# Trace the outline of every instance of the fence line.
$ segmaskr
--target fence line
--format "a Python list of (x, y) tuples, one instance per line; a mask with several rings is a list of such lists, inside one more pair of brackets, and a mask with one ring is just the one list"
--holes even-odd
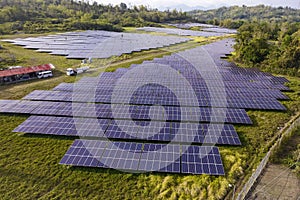
[(300, 113), (298, 113), (296, 117), (291, 120), (288, 124), (292, 124), (287, 128), (285, 128), (280, 131), (280, 139), (275, 142), (275, 143), (270, 149), (257, 168), (243, 188), (239, 193), (236, 199), (239, 200), (244, 200), (263, 171), (268, 163), (270, 158), (273, 153), (275, 153), (277, 149), (279, 149), (284, 139), (290, 136), (295, 128), (299, 127), (300, 125)]

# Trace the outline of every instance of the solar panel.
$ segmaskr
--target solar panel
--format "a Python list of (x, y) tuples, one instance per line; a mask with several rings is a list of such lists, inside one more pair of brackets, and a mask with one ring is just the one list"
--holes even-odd
[(145, 144), (144, 147), (140, 160), (138, 169), (141, 171), (151, 172), (152, 171), (162, 172), (175, 173), (180, 173), (180, 146), (178, 145), (174, 145), (170, 144), (166, 145), (158, 144)]
[(11, 107), (13, 107), (21, 101), (15, 100), (0, 100), (0, 112), (3, 113), (9, 112)]
[(44, 133), (48, 126), (53, 120), (53, 117), (41, 116), (30, 116), (28, 119), (12, 131), (15, 132), (32, 133)]
[(110, 142), (106, 150), (101, 158), (101, 162), (107, 166), (114, 169), (127, 170), (131, 170), (135, 171), (138, 170), (139, 160), (141, 155), (142, 149), (142, 144), (136, 143), (115, 142)]
[(41, 102), (35, 101), (19, 101), (18, 103), (13, 105), (14, 106), (12, 106), (8, 108), (10, 109), (5, 112), (12, 113), (16, 113), (29, 114), (41, 104)]
[(103, 119), (83, 118), (71, 118), (65, 117), (43, 116), (30, 116), (27, 120), (17, 127), (13, 132), (33, 133), (38, 134), (57, 135), (70, 136), (93, 137), (104, 137), (104, 133), (110, 123), (110, 120)]
[(113, 120), (112, 122), (106, 130), (105, 132), (105, 136), (109, 138), (120, 139), (137, 139), (137, 136), (138, 130), (137, 126), (133, 126), (130, 124), (133, 124), (128, 122), (130, 121), (122, 120)]
[(226, 124), (204, 124), (202, 123), (195, 126), (195, 124), (185, 123), (171, 123), (171, 134), (172, 140), (173, 142), (190, 143), (200, 143), (211, 144), (234, 145), (241, 145), (241, 142), (237, 133), (232, 125)]
[(199, 174), (220, 175), (225, 175), (225, 174), (220, 154), (218, 148), (214, 147), (206, 146), (190, 146), (188, 147), (183, 147), (183, 149), (187, 151), (185, 151), (182, 156), (182, 161), (181, 165), (182, 169), (182, 173), (195, 174)]
[(171, 144), (148, 144), (125, 142), (107, 142), (103, 141), (75, 140), (75, 141), (60, 162), (62, 164), (76, 166), (99, 167), (110, 168), (128, 171), (143, 171), (147, 172), (152, 171), (174, 173), (205, 174), (216, 175), (225, 175), (224, 170), (218, 148), (217, 147), (201, 146), (190, 146)]
[(71, 147), (69, 149), (64, 156), (60, 162), (60, 164), (76, 166), (91, 167), (98, 167), (105, 168), (105, 165), (99, 161), (101, 159), (104, 152), (106, 148), (107, 143), (104, 141), (83, 140), (75, 140)]

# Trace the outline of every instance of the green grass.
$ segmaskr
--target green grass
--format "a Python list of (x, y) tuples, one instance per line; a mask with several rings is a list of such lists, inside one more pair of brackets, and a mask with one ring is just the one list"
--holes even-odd
[[(247, 111), (254, 123), (254, 126), (235, 126), (243, 143), (242, 147), (220, 147), (220, 150), (226, 173), (224, 177), (219, 177), (203, 175), (183, 175), (158, 173), (136, 174), (125, 173), (114, 170), (104, 169), (78, 168), (59, 165), (59, 161), (72, 143), (73, 139), (65, 137), (25, 135), (11, 132), (11, 131), (25, 120), (27, 116), (7, 115), (0, 115), (0, 175), (0, 187), (1, 199), (126, 199), (223, 199), (231, 189), (228, 184), (241, 185), (251, 174), (270, 147), (278, 132), (278, 127), (282, 127), (287, 122), (300, 110), (300, 78), (288, 77), (292, 82), (287, 85), (296, 92), (286, 93), (292, 100), (282, 102), (289, 110), (285, 112)], [(13, 85), (0, 86), (0, 99), (18, 99), (36, 89), (50, 89), (62, 82), (73, 82), (78, 80), (74, 77), (68, 77), (63, 74), (64, 69), (70, 66), (77, 65), (79, 61), (75, 60), (67, 60), (62, 57), (51, 56), (47, 54), (42, 54), (5, 44), (25, 66), (40, 62), (45, 63), (50, 62), (57, 66), (56, 78), (21, 83)], [(120, 67), (128, 67), (134, 63), (140, 63), (145, 60), (170, 54), (170, 53), (200, 45), (196, 42), (190, 42), (185, 44), (177, 45), (168, 48), (148, 51), (102, 60), (95, 60), (92, 72), (84, 75), (94, 76), (105, 70), (112, 71)], [(32, 61), (32, 57), (39, 60)]]

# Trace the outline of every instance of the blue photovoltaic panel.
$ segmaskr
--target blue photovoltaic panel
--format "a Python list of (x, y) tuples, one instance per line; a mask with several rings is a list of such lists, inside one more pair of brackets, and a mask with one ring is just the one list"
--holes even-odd
[(104, 165), (111, 167), (109, 168), (124, 170), (131, 170), (135, 171), (138, 170), (139, 162), (142, 150), (142, 144), (136, 143), (115, 142), (110, 142), (106, 150), (103, 154), (101, 161)]
[(84, 118), (72, 118), (64, 117), (42, 116), (31, 116), (24, 122), (16, 128), (13, 132), (35, 133), (36, 134), (60, 135), (67, 136), (95, 137), (104, 137), (104, 133), (111, 121), (106, 119)]
[(143, 152), (140, 159), (139, 166), (139, 170), (148, 172), (155, 171), (161, 172), (176, 173), (180, 173), (180, 146), (178, 145), (166, 144), (165, 145), (159, 144), (145, 144), (144, 147)]
[(3, 112), (12, 113), (16, 113), (29, 114), (37, 107), (41, 104), (41, 102), (31, 101), (19, 101), (19, 102), (15, 104), (9, 103), (8, 102), (8, 106), (4, 107)]
[(148, 172), (152, 171), (174, 173), (202, 174), (219, 175), (224, 175), (224, 170), (220, 154), (217, 147), (199, 146), (190, 146), (171, 144), (148, 144), (125, 142), (112, 142), (83, 140), (75, 140), (75, 141), (60, 162), (60, 164), (63, 164), (75, 166), (80, 166), (110, 168), (128, 171), (144, 171)]
[(173, 134), (171, 136), (173, 141), (184, 143), (201, 143), (210, 144), (233, 145), (241, 145), (241, 142), (237, 133), (233, 126), (234, 125), (226, 124), (202, 124), (202, 123), (197, 125), (189, 123), (180, 123), (172, 122), (171, 125), (171, 131), (169, 131)]
[(139, 129), (137, 136), (137, 138), (141, 140), (156, 141), (164, 141), (168, 142), (171, 141), (171, 122), (158, 122), (150, 121), (152, 122), (143, 121), (139, 121), (136, 123), (140, 126)]
[(106, 141), (81, 140), (75, 140), (60, 162), (60, 164), (76, 166), (91, 167), (98, 167), (105, 168), (105, 165), (104, 165), (99, 161), (102, 157), (107, 145)]
[(182, 173), (195, 174), (200, 174), (219, 175), (225, 175), (224, 169), (219, 151), (217, 147), (205, 146), (190, 146), (188, 147), (183, 147), (183, 149), (187, 151), (184, 151), (182, 157)]
[(30, 116), (28, 119), (12, 131), (15, 132), (32, 133), (44, 133), (48, 126), (53, 120), (54, 117), (40, 116)]
[(134, 126), (130, 125), (129, 121), (123, 120), (112, 120), (112, 122), (108, 127), (105, 132), (105, 136), (109, 138), (120, 139), (138, 139), (137, 134), (139, 130), (139, 129)]
[(105, 119), (83, 118), (68, 118), (56, 117), (54, 121), (50, 124), (48, 128), (46, 129), (45, 134), (58, 135), (72, 136), (89, 137), (104, 137), (104, 133), (110, 122), (110, 121)]
[(0, 100), (0, 112), (3, 113), (9, 112), (10, 108), (13, 107), (21, 101), (15, 100)]

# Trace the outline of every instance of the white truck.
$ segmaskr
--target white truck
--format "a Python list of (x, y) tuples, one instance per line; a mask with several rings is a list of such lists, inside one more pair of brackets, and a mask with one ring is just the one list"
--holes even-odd
[(83, 73), (89, 70), (89, 67), (83, 67), (74, 69), (73, 68), (69, 68), (66, 70), (66, 74), (69, 76), (76, 76), (78, 74)]

